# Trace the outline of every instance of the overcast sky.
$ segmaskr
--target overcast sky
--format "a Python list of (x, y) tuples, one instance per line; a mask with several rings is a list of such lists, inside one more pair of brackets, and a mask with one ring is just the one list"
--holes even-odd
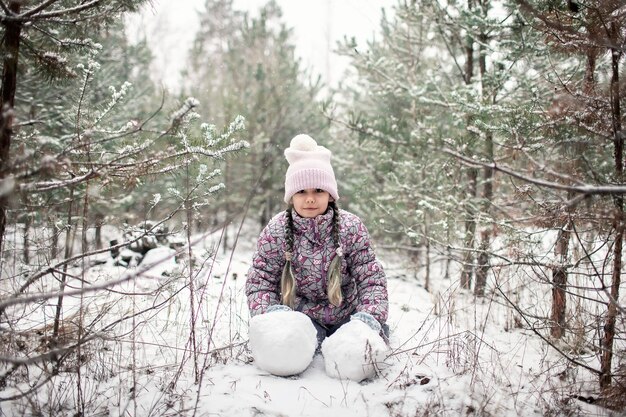
[[(283, 11), (283, 19), (287, 26), (293, 29), (296, 52), (303, 60), (303, 64), (315, 74), (320, 74), (326, 83), (336, 84), (345, 69), (346, 61), (332, 53), (337, 41), (346, 36), (354, 36), (360, 44), (373, 37), (378, 32), (382, 6), (390, 13), (395, 0), (276, 0)], [(153, 0), (140, 17), (132, 19), (135, 30), (131, 35), (144, 35), (152, 46), (157, 56), (153, 76), (167, 87), (175, 90), (180, 81), (179, 71), (186, 57), (187, 51), (198, 27), (197, 14), (203, 7), (205, 0)], [(263, 0), (234, 0), (234, 8), (247, 11), (256, 16), (258, 9), (267, 2)]]

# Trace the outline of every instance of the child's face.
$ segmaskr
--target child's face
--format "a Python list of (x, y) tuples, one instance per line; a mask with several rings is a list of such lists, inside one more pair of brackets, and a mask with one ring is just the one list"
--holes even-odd
[(329, 203), (332, 199), (329, 193), (320, 189), (304, 189), (306, 190), (301, 190), (292, 196), (292, 203), (297, 213), (304, 218), (313, 218), (326, 212)]

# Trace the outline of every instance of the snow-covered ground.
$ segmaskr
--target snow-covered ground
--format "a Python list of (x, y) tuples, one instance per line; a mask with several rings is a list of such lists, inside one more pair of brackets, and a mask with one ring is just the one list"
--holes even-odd
[[(431, 266), (431, 292), (426, 291), (399, 253), (377, 251), (388, 276), (390, 307), (391, 349), (377, 377), (360, 382), (332, 378), (326, 375), (323, 358), (318, 353), (309, 367), (299, 376), (277, 377), (255, 367), (247, 344), (249, 315), (245, 301), (244, 282), (258, 232), (256, 225), (243, 233), (234, 251), (220, 248), (220, 233), (199, 238), (194, 250), (201, 270), (193, 280), (193, 298), (183, 264), (175, 262), (172, 249), (160, 248), (151, 251), (140, 265), (157, 264), (153, 269), (132, 280), (123, 280), (130, 270), (114, 265), (107, 253), (98, 256), (105, 262), (82, 273), (81, 263), (70, 268), (74, 277), (84, 277), (86, 287), (113, 281), (123, 281), (109, 289), (64, 298), (64, 328), (77, 327), (82, 317), (83, 329), (93, 340), (65, 359), (58, 375), (45, 382), (53, 367), (50, 360), (23, 368), (9, 378), (6, 388), (0, 388), (0, 416), (37, 415), (76, 415), (77, 409), (89, 416), (365, 416), (488, 415), (492, 416), (611, 415), (607, 411), (574, 398), (586, 395), (585, 387), (593, 387), (594, 377), (567, 362), (525, 326), (499, 293), (479, 299), (459, 288), (457, 280), (444, 280), (440, 263)], [(10, 307), (9, 316), (18, 318), (12, 340), (4, 341), (3, 355), (36, 356), (53, 320), (56, 298)], [(59, 289), (57, 280), (38, 282), (37, 290), (43, 292)], [(80, 290), (80, 280), (68, 280), (69, 289)], [(34, 394), (19, 396), (40, 382)], [(9, 280), (2, 280), (3, 293)]]

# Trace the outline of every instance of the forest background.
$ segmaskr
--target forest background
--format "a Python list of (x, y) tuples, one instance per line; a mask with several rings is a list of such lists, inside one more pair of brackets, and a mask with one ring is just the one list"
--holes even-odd
[[(269, 1), (257, 15), (236, 11), (229, 0), (207, 0), (182, 76), (185, 82), (180, 96), (164, 93), (148, 76), (153, 55), (146, 42), (129, 43), (121, 16), (139, 9), (141, 0), (50, 0), (29, 2), (0, 0), (2, 63), (0, 131), (0, 335), (2, 339), (0, 390), (10, 393), (1, 399), (35, 408), (45, 402), (37, 393), (68, 371), (79, 374), (92, 344), (114, 339), (123, 326), (158, 307), (121, 317), (87, 313), (82, 302), (70, 314), (64, 300), (135, 280), (151, 266), (127, 251), (144, 254), (150, 247), (168, 243), (183, 266), (167, 285), (178, 282), (190, 301), (189, 348), (195, 353), (203, 338), (197, 333), (198, 273), (212, 254), (196, 254), (192, 248), (202, 236), (219, 232), (222, 251), (234, 248), (244, 221), (258, 230), (283, 207), (284, 149), (295, 134), (306, 132), (333, 151), (333, 163), (341, 185), (341, 206), (361, 216), (382, 248), (400, 253), (426, 291), (449, 279), (478, 303), (496, 298), (512, 312), (511, 327), (526, 329), (586, 376), (596, 400), (611, 409), (623, 409), (626, 387), (624, 290), (622, 280), (624, 209), (623, 56), (626, 37), (626, 8), (621, 1), (536, 1), (530, 0), (398, 1), (392, 16), (382, 15), (379, 38), (363, 46), (348, 38), (337, 49), (349, 59), (352, 75), (332, 88), (311, 75), (295, 56), (290, 32), (276, 3)], [(91, 281), (86, 278), (100, 256), (111, 254), (132, 269), (118, 280)], [(72, 408), (83, 415), (89, 409), (79, 391)], [(107, 229), (121, 232), (121, 238), (109, 241)], [(434, 262), (441, 264), (441, 274), (432, 274)]]

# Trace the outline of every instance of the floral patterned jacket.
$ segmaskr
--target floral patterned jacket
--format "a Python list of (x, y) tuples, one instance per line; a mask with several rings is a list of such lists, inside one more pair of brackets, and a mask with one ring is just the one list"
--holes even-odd
[[(303, 312), (324, 326), (331, 326), (340, 322), (355, 312), (363, 311), (372, 315), (381, 323), (386, 323), (388, 312), (388, 301), (386, 277), (382, 267), (376, 259), (366, 227), (357, 216), (341, 209), (339, 234), (344, 256), (341, 262), (343, 303), (339, 306), (334, 306), (327, 300), (327, 275), (330, 264), (336, 253), (336, 248), (332, 238), (332, 223), (333, 209), (329, 208), (327, 212), (314, 218), (302, 218), (293, 210), (294, 238), (292, 264), (296, 285), (295, 310)], [(260, 235), (252, 264), (248, 272), (245, 289), (251, 316), (264, 313), (269, 306), (280, 304), (280, 283), (282, 271), (285, 264), (285, 226), (287, 219), (287, 212), (282, 212), (271, 219)]]

